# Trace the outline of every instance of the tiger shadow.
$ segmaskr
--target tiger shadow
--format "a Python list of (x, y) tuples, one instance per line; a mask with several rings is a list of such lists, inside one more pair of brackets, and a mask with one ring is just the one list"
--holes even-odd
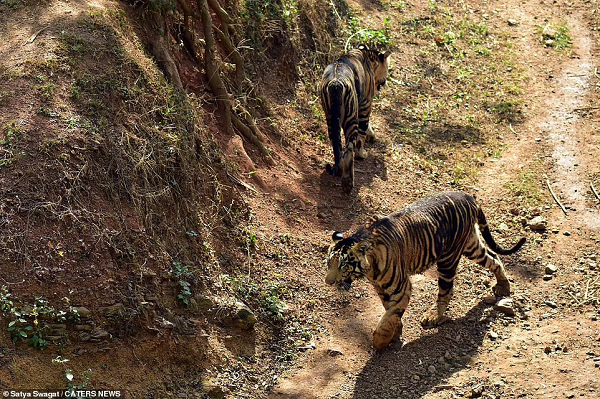
[(358, 375), (352, 398), (420, 398), (458, 371), (471, 367), (471, 363), (482, 344), (489, 326), (478, 322), (486, 308), (490, 307), (482, 300), (461, 318), (449, 320), (437, 328), (437, 332), (433, 334), (427, 334), (402, 346), (400, 342), (394, 343), (382, 351), (374, 354)]
[(388, 179), (385, 157), (375, 143), (369, 150), (368, 158), (354, 163), (355, 176), (354, 186), (349, 194), (342, 190), (341, 177), (329, 175), (324, 167), (319, 177), (319, 198), (317, 204), (320, 223), (327, 228), (331, 228), (331, 221), (336, 221), (335, 229), (346, 231), (353, 225), (354, 220), (364, 216), (366, 211), (372, 209), (369, 196), (359, 196), (360, 187), (371, 187), (375, 179), (386, 180)]

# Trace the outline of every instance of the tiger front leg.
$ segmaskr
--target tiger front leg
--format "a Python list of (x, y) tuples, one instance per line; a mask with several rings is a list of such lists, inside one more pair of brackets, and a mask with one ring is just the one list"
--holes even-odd
[(398, 285), (395, 293), (390, 296), (381, 289), (376, 286), (379, 295), (386, 310), (386, 312), (379, 321), (378, 325), (373, 334), (373, 345), (375, 349), (380, 350), (387, 346), (392, 340), (401, 340), (402, 334), (402, 317), (408, 305), (412, 289), (410, 280), (407, 279)]
[(373, 333), (373, 345), (376, 350), (380, 350), (384, 348), (392, 341), (401, 339), (403, 325), (401, 319), (401, 315), (394, 311), (388, 310), (381, 318), (376, 329)]

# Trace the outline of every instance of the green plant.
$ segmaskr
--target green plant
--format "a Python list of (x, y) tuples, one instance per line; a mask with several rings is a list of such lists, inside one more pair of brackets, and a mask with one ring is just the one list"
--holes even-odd
[(92, 370), (88, 369), (82, 372), (80, 376), (81, 376), (81, 382), (77, 383), (74, 380), (74, 375), (72, 369), (65, 369), (65, 379), (67, 383), (67, 390), (72, 392), (72, 391), (85, 389), (88, 385), (91, 379)]
[(8, 123), (4, 126), (2, 135), (0, 138), (0, 145), (8, 147), (13, 147), (16, 143), (21, 132), (19, 128), (16, 126), (16, 122), (12, 122)]
[(189, 305), (189, 301), (192, 295), (191, 289), (190, 288), (190, 284), (185, 281), (181, 280), (180, 279), (179, 284), (181, 288), (179, 294), (176, 296), (179, 301), (187, 306)]
[(348, 26), (351, 33), (346, 41), (349, 44), (356, 46), (362, 44), (375, 48), (388, 46), (392, 44), (392, 41), (390, 37), (391, 23), (390, 18), (385, 18), (384, 23), (384, 28), (381, 30), (377, 30), (366, 28), (361, 28), (359, 19), (355, 17), (351, 16), (348, 21)]
[(553, 47), (557, 49), (564, 49), (570, 47), (571, 43), (570, 30), (565, 22), (564, 22), (556, 27), (550, 24), (543, 26), (538, 26), (538, 30), (541, 35), (541, 39), (545, 44)]
[(12, 298), (12, 294), (8, 291), (8, 289), (4, 284), (0, 289), (0, 310), (5, 316), (11, 313), (13, 309), (14, 304), (11, 298)]

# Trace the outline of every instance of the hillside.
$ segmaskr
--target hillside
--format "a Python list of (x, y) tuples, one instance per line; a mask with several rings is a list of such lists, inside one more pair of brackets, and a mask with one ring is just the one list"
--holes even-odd
[[(52, 388), (122, 389), (131, 397), (313, 398), (596, 397), (600, 349), (599, 202), (590, 187), (600, 188), (599, 53), (600, 21), (597, 2), (425, 2), (342, 0), (221, 1), (222, 14), (213, 2), (80, 0), (0, 0), (0, 165), (0, 389)], [(389, 213), (441, 189), (474, 193), (486, 212), (495, 237), (506, 247), (525, 235), (529, 241), (520, 253), (503, 258), (513, 285), (513, 317), (494, 309), (490, 273), (462, 260), (448, 322), (434, 329), (423, 330), (417, 320), (436, 294), (434, 273), (415, 277), (412, 300), (405, 318), (404, 340), (377, 354), (371, 348), (371, 333), (384, 309), (366, 281), (344, 294), (324, 284), (326, 254), (332, 231), (354, 232), (373, 215)], [(339, 180), (324, 171), (333, 156), (316, 90), (324, 66), (358, 43), (393, 51), (388, 83), (376, 99), (372, 119), (377, 141), (368, 147), (369, 158), (356, 164), (357, 185), (349, 195), (343, 194)], [(215, 82), (207, 76), (210, 44), (201, 15), (213, 18), (217, 71), (228, 96), (215, 96)], [(223, 106), (245, 126), (227, 124)], [(566, 207), (565, 215), (549, 192), (548, 184)], [(540, 215), (546, 228), (535, 228), (530, 221)], [(229, 35), (239, 59), (218, 32)]]

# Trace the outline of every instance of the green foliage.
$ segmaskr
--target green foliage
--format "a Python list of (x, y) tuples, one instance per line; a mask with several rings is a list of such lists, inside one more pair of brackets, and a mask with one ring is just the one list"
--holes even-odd
[(189, 306), (189, 303), (192, 296), (191, 285), (187, 281), (183, 280), (192, 276), (193, 274), (188, 265), (185, 265), (178, 261), (174, 261), (171, 269), (171, 273), (175, 278), (179, 279), (178, 284), (180, 289), (176, 297), (180, 303), (186, 306)]
[(77, 390), (81, 390), (86, 388), (91, 380), (92, 369), (88, 369), (82, 372), (80, 376), (82, 380), (78, 383), (75, 382), (75, 377), (73, 371), (70, 369), (65, 369), (65, 380), (67, 384), (67, 390), (72, 392)]
[(361, 22), (357, 17), (351, 16), (348, 21), (348, 26), (350, 34), (347, 40), (353, 47), (363, 44), (370, 48), (380, 48), (388, 46), (392, 44), (392, 41), (390, 36), (391, 26), (391, 22), (390, 18), (385, 18), (384, 23), (384, 28), (380, 30), (365, 28), (361, 27)]
[(186, 306), (190, 305), (189, 304), (189, 301), (192, 295), (192, 293), (190, 288), (190, 284), (185, 281), (181, 280), (180, 279), (179, 284), (181, 288), (179, 294), (177, 295), (177, 299)]
[(8, 147), (13, 147), (17, 142), (19, 136), (21, 132), (19, 128), (16, 126), (16, 122), (12, 121), (14, 122), (8, 123), (4, 126), (2, 134), (0, 137), (0, 145)]
[(239, 299), (250, 302), (258, 303), (261, 309), (273, 318), (280, 321), (284, 319), (284, 313), (287, 306), (283, 299), (287, 292), (287, 288), (278, 282), (269, 281), (265, 279), (259, 284), (255, 283), (245, 276), (234, 277), (229, 275), (221, 275), (220, 279), (222, 283), (229, 291), (233, 295)]
[(0, 289), (0, 311), (5, 316), (11, 313), (13, 309), (14, 304), (12, 299), (12, 295), (8, 290), (8, 289), (4, 284)]
[(538, 176), (539, 176), (537, 171), (530, 168), (525, 169), (521, 169), (518, 174), (515, 180), (507, 182), (504, 187), (508, 189), (513, 197), (519, 197), (524, 205), (530, 207), (542, 205), (541, 204), (543, 200), (543, 195)]
[(566, 22), (564, 22), (556, 27), (550, 24), (543, 26), (538, 26), (538, 30), (541, 35), (541, 39), (545, 44), (558, 49), (563, 49), (571, 47), (571, 43), (570, 30), (568, 27)]

